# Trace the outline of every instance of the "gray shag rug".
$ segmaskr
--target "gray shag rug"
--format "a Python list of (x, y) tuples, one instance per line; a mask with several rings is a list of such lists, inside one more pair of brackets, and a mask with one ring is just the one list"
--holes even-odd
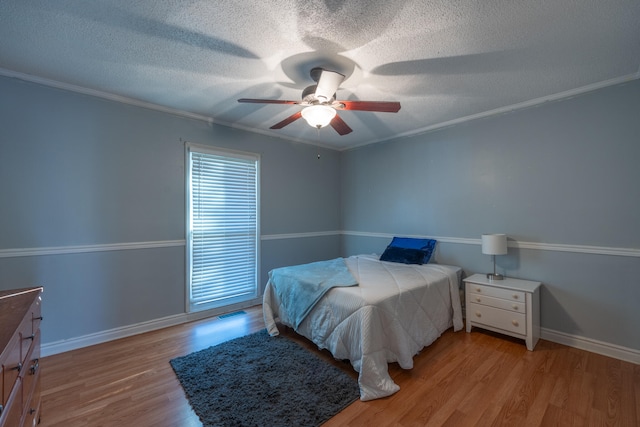
[(170, 361), (192, 407), (205, 427), (214, 426), (294, 426), (298, 427), (319, 426), (354, 401), (359, 398), (359, 388), (356, 380), (335, 366), (323, 360), (290, 339), (281, 336), (271, 337), (265, 330), (232, 340)]

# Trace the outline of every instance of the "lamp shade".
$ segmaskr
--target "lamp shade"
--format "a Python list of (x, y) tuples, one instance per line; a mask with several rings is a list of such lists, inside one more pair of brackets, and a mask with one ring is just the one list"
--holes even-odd
[(336, 115), (336, 111), (334, 108), (324, 105), (313, 105), (303, 109), (301, 112), (302, 117), (306, 120), (309, 125), (316, 128), (321, 128), (327, 126)]
[(507, 254), (507, 238), (506, 234), (482, 234), (482, 253), (490, 255), (502, 255)]

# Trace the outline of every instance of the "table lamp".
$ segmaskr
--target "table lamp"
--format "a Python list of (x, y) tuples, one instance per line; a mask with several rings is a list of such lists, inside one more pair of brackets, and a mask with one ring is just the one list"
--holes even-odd
[(493, 273), (489, 273), (485, 276), (491, 280), (503, 280), (504, 276), (496, 273), (496, 267), (495, 256), (507, 254), (507, 239), (506, 234), (482, 234), (482, 253), (492, 255), (493, 261)]

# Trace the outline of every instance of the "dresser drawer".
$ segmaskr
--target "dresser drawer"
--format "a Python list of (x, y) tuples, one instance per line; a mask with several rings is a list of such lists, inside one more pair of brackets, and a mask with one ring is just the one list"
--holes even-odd
[(21, 362), (26, 365), (26, 359), (27, 355), (32, 347), (35, 337), (33, 330), (33, 322), (30, 316), (25, 318), (21, 324), (19, 331), (20, 342), (21, 350)]
[(475, 324), (481, 327), (482, 324), (507, 331), (523, 335), (526, 335), (526, 318), (524, 314), (483, 305), (470, 302), (467, 305), (467, 317)]
[(526, 306), (524, 302), (518, 302), (514, 300), (510, 300), (499, 298), (497, 298), (479, 294), (471, 294), (469, 303), (470, 302), (474, 303), (516, 312), (522, 313), (526, 313)]
[(33, 427), (38, 423), (40, 416), (40, 371), (39, 361), (41, 352), (40, 347), (41, 295), (42, 287), (35, 287), (4, 291), (0, 291), (0, 427)]
[(22, 415), (22, 391), (20, 381), (16, 380), (15, 386), (11, 394), (8, 399), (3, 411), (0, 415), (0, 424), (3, 426), (10, 427), (20, 426), (20, 422)]
[(0, 360), (0, 364), (2, 364), (2, 378), (0, 382), (2, 398), (0, 404), (4, 405), (4, 408), (7, 408), (8, 400), (12, 390), (22, 368), (20, 335), (15, 333), (4, 352), (2, 360)]
[(24, 363), (23, 372), (23, 389), (26, 398), (31, 392), (32, 394), (36, 381), (39, 377), (40, 359), (40, 332), (37, 330), (34, 339), (34, 344), (31, 349), (31, 351), (27, 356)]
[(25, 418), (23, 422), (23, 427), (36, 427), (39, 423), (40, 418), (41, 398), (41, 390), (39, 378), (39, 373), (38, 376), (38, 380), (34, 389), (33, 392), (32, 398), (29, 405), (25, 409)]
[(467, 283), (466, 285), (468, 294), (471, 295), (471, 301), (477, 295), (482, 295), (496, 298), (500, 298), (508, 300), (513, 301), (525, 302), (525, 292), (520, 291), (516, 290), (506, 289), (472, 283)]
[(31, 333), (34, 333), (40, 329), (40, 325), (42, 320), (41, 307), (42, 301), (40, 296), (35, 299), (35, 300), (31, 307), (32, 329)]

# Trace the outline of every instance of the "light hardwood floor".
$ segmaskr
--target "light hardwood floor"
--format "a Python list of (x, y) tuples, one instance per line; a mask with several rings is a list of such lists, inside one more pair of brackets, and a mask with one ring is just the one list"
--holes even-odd
[[(326, 423), (324, 427), (347, 426), (476, 426), (495, 425), (518, 426), (582, 426), (613, 425), (625, 427), (640, 426), (640, 366), (541, 340), (533, 352), (528, 352), (521, 341), (474, 329), (471, 334), (449, 331), (414, 358), (414, 369), (404, 371), (396, 364), (390, 364), (390, 374), (402, 390), (390, 397), (368, 402), (356, 401)], [(191, 409), (169, 364), (169, 360), (264, 328), (261, 306), (245, 310), (246, 315), (207, 319), (48, 357), (42, 359), (42, 426), (189, 427), (202, 425)], [(350, 364), (334, 360), (327, 351), (318, 351), (312, 343), (285, 328), (285, 334), (357, 378)]]

